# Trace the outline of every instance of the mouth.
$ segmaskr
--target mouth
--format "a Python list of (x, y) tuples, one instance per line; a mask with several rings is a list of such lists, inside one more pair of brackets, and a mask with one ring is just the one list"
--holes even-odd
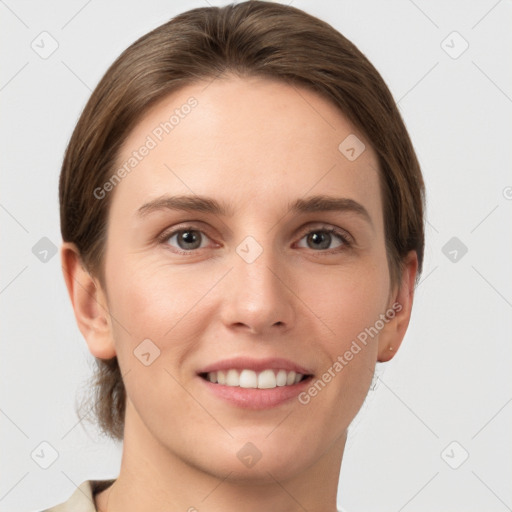
[(235, 358), (212, 364), (200, 370), (197, 374), (209, 392), (215, 397), (232, 406), (247, 409), (261, 410), (278, 406), (295, 398), (308, 386), (314, 375), (310, 371), (285, 359), (273, 359), (257, 360), (245, 358)]
[(231, 387), (238, 387), (248, 389), (273, 389), (279, 387), (288, 387), (299, 383), (311, 377), (311, 375), (302, 374), (293, 370), (277, 369), (273, 369), (269, 368), (259, 372), (249, 369), (240, 369), (230, 368), (232, 369), (200, 373), (199, 376), (211, 383)]

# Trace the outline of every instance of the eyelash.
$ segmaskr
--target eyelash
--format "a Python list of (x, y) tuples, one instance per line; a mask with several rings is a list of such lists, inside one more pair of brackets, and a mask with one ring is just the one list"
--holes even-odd
[[(323, 232), (339, 237), (343, 246), (332, 249), (313, 251), (322, 254), (332, 254), (339, 253), (352, 248), (352, 244), (351, 237), (345, 232), (333, 227), (322, 227), (318, 228), (313, 228), (303, 232), (299, 240), (301, 240), (312, 233)], [(172, 230), (163, 232), (158, 238), (159, 243), (169, 246), (167, 243), (171, 237), (181, 232), (192, 231), (198, 232), (207, 237), (210, 238), (204, 231), (191, 225), (186, 225)], [(172, 252), (183, 255), (191, 255), (195, 252), (199, 251), (200, 249), (183, 250), (173, 247)]]

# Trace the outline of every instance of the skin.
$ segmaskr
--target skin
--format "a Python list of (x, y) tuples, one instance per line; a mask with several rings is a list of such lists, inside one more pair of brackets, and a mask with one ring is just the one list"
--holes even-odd
[[(98, 508), (109, 512), (206, 510), (227, 512), (242, 509), (249, 511), (335, 511), (339, 473), (349, 424), (361, 406), (368, 391), (376, 361), (387, 361), (397, 352), (410, 320), (417, 263), (415, 251), (407, 256), (400, 287), (391, 285), (384, 241), (384, 226), (376, 156), (369, 143), (332, 104), (313, 92), (268, 79), (226, 76), (212, 82), (189, 85), (152, 107), (126, 140), (118, 160), (123, 163), (170, 114), (193, 96), (199, 103), (115, 188), (109, 217), (104, 286), (81, 267), (76, 246), (64, 242), (61, 251), (64, 274), (79, 327), (94, 357), (107, 358), (117, 355), (128, 395), (121, 472), (115, 484), (95, 497)], [(206, 364), (236, 356), (287, 358), (307, 368), (318, 378), (349, 348), (353, 340), (397, 302), (403, 309), (305, 406), (295, 398), (268, 410), (243, 410), (213, 396), (195, 372)], [(166, 210), (138, 216), (139, 206), (164, 194), (206, 195), (229, 204), (235, 215)], [(366, 208), (372, 224), (353, 212), (326, 211), (291, 214), (287, 205), (297, 199), (321, 194), (352, 199)], [(154, 240), (160, 233), (189, 224), (204, 233), (200, 247), (183, 256), (176, 236), (163, 241)], [(351, 247), (333, 235), (328, 249), (318, 249), (307, 236), (307, 230), (338, 227), (352, 236)], [(366, 150), (352, 163), (338, 149), (339, 143), (352, 133), (366, 144)], [(160, 356), (149, 366), (142, 365), (132, 351), (148, 337), (160, 349)], [(249, 235), (264, 249), (252, 264), (241, 258), (235, 248)], [(263, 454), (260, 460), (249, 469), (235, 455), (249, 441)]]

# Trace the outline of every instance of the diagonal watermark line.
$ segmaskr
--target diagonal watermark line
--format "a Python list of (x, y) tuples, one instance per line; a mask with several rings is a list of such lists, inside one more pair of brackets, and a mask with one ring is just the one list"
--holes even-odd
[(435, 479), (438, 476), (439, 472), (437, 472), (428, 480), (426, 484), (422, 487), (397, 511), (400, 512), (412, 501)]
[(90, 413), (93, 410), (94, 406), (91, 406), (89, 410), (84, 415), (80, 417), (79, 421), (74, 424), (61, 438), (61, 440), (65, 439), (76, 426), (78, 426)]
[(16, 17), (28, 30), (29, 28), (29, 27), (14, 11), (6, 4), (4, 0), (0, 0), (0, 2)]
[(406, 93), (402, 95), (400, 99), (397, 101), (397, 105), (414, 89), (438, 66), (439, 62), (439, 60), (409, 89)]
[(92, 89), (76, 74), (65, 62), (61, 60), (62, 64), (81, 82), (88, 90), (92, 92)]
[(26, 472), (24, 476), (22, 477), (0, 498), (0, 502), (1, 501), (17, 486), (29, 473), (30, 472)]
[(27, 265), (6, 285), (0, 290), (0, 295), (19, 277), (28, 267), (28, 265)]
[(231, 471), (205, 496), (201, 501), (202, 502), (204, 502), (217, 488), (225, 482), (225, 481), (233, 472)]
[(471, 28), (472, 29), (473, 29), (490, 14), (490, 12), (494, 10), (497, 5), (502, 1), (500, 0), (498, 0), (495, 5), (488, 10)]
[[(61, 438), (61, 440), (68, 436), (71, 431), (75, 428), (92, 412), (95, 406), (94, 405), (89, 408), (89, 410), (81, 417), (80, 417), (79, 421), (74, 424)], [(123, 374), (122, 374), (121, 378), (124, 380), (126, 376), (132, 370), (130, 369)], [(102, 400), (108, 396), (105, 394), (99, 399)]]
[(267, 438), (290, 416), (294, 410), (292, 409), (274, 428), (264, 437)]
[(426, 220), (427, 224), (438, 234), (439, 234), (439, 231), (437, 229), (430, 221)]
[(327, 328), (333, 335), (337, 334), (316, 314), (316, 313), (284, 282), (271, 268), (267, 266), (267, 267), (270, 271), (295, 297), (301, 301), (304, 306)]
[(119, 321), (117, 319), (113, 314), (100, 304), (96, 298), (77, 280), (75, 276), (61, 265), (61, 267), (73, 280), (78, 285), (95, 301), (97, 305), (115, 321), (128, 335), (133, 336), (124, 325)]
[(268, 470), (267, 472), (275, 482), (290, 498), (306, 512), (308, 512), (306, 508), (280, 483)]
[(494, 490), (488, 485), (472, 470), (472, 472), (477, 479), (497, 498), (507, 509), (507, 510), (512, 511), (512, 507), (511, 509), (506, 502), (502, 500)]
[(470, 231), (470, 235), (471, 234), (487, 219), (499, 206), (500, 205), (496, 205), (478, 224)]
[(378, 381), (383, 384), (401, 403), (420, 421), (435, 437), (439, 439), (439, 437), (428, 425), (408, 404), (393, 391), (391, 387), (387, 385), (381, 377)]
[(83, 495), (85, 497), (94, 505), (94, 503), (92, 499), (85, 493), (81, 490), (79, 486), (68, 476), (65, 472), (61, 470), (61, 473), (74, 485), (75, 489), (79, 489), (80, 491)]
[(312, 110), (328, 125), (334, 130), (336, 131), (335, 127), (323, 116), (320, 113), (301, 93), (292, 83), (292, 86), (298, 95), (302, 98), (305, 103), (307, 103)]
[(164, 368), (164, 372), (165, 370), (169, 375), (187, 394), (206, 412), (231, 438), (233, 438), (233, 435), (214, 417), (203, 404), (188, 391), (166, 368)]
[(471, 439), (473, 439), (478, 435), (494, 420), (509, 403), (512, 402), (512, 398), (511, 398), (482, 426), (472, 437)]
[(499, 292), (496, 287), (491, 284), (476, 268), (472, 265), (473, 270), (493, 289), (511, 308), (512, 306), (512, 305), (506, 298), (506, 297)]
[(422, 279), (421, 279), (417, 286), (418, 288), (435, 270), (440, 266), (436, 266)]
[(16, 222), (28, 235), (29, 232), (14, 216), (1, 204), (0, 203), (0, 207)]
[[(321, 181), (335, 168), (337, 164), (333, 164), (312, 186), (301, 196), (303, 198)], [(290, 213), (290, 209), (288, 209), (284, 215), (266, 232), (269, 233)]]
[(28, 439), (29, 439), (29, 436), (13, 421), (1, 408), (0, 411), (15, 427)]
[(506, 97), (511, 103), (512, 101), (512, 99), (498, 86), (496, 82), (485, 73), (473, 60), (472, 63), (489, 81)]
[(2, 91), (17, 75), (30, 63), (27, 61), (9, 80), (2, 86), (0, 87), (0, 91)]
[(413, 0), (409, 0), (425, 17), (437, 28), (439, 29), (439, 26), (424, 12)]
[[(340, 439), (344, 438), (343, 449), (344, 450), (347, 445), (348, 433), (348, 429), (345, 429), (341, 431), (341, 432), (331, 443), (326, 446), (324, 450), (320, 453), (320, 457), (318, 458), (321, 458), (328, 453), (332, 452), (332, 451), (338, 444), (340, 440)], [(350, 426), (349, 424), (349, 428), (350, 430)]]
[(89, 0), (70, 18), (61, 28), (61, 30), (65, 28), (83, 9), (92, 1), (90, 0)]
[[(196, 196), (199, 195), (193, 190), (192, 190), (190, 186), (172, 169), (166, 164), (164, 164), (164, 167), (168, 169), (175, 176), (190, 192)], [(232, 231), (226, 223), (217, 215), (214, 216), (223, 224), (223, 225), (231, 235)]]
[(217, 286), (217, 284), (225, 278), (225, 276), (235, 267), (231, 267), (218, 281), (211, 286), (209, 290), (192, 305), (185, 313), (164, 335), (164, 337), (178, 325), (192, 309), (210, 293), (213, 288)]
[[(214, 81), (215, 81), (221, 76), (224, 74), (224, 71), (220, 71), (211, 81), (210, 80), (207, 84), (201, 91), (202, 94)], [(209, 5), (211, 5), (210, 3)]]

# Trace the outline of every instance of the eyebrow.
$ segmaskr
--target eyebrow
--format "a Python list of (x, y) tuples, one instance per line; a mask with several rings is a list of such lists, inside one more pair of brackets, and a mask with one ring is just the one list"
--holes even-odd
[[(234, 215), (234, 209), (227, 204), (208, 197), (196, 195), (191, 196), (187, 195), (181, 195), (177, 196), (162, 196), (144, 204), (138, 209), (138, 214), (143, 217), (153, 212), (165, 210), (178, 210), (198, 212), (230, 217)], [(353, 213), (360, 217), (373, 227), (373, 222), (367, 210), (361, 204), (350, 198), (335, 197), (324, 195), (317, 195), (302, 199), (298, 199), (294, 202), (288, 204), (289, 211), (296, 213), (309, 213), (327, 211), (332, 211)]]

